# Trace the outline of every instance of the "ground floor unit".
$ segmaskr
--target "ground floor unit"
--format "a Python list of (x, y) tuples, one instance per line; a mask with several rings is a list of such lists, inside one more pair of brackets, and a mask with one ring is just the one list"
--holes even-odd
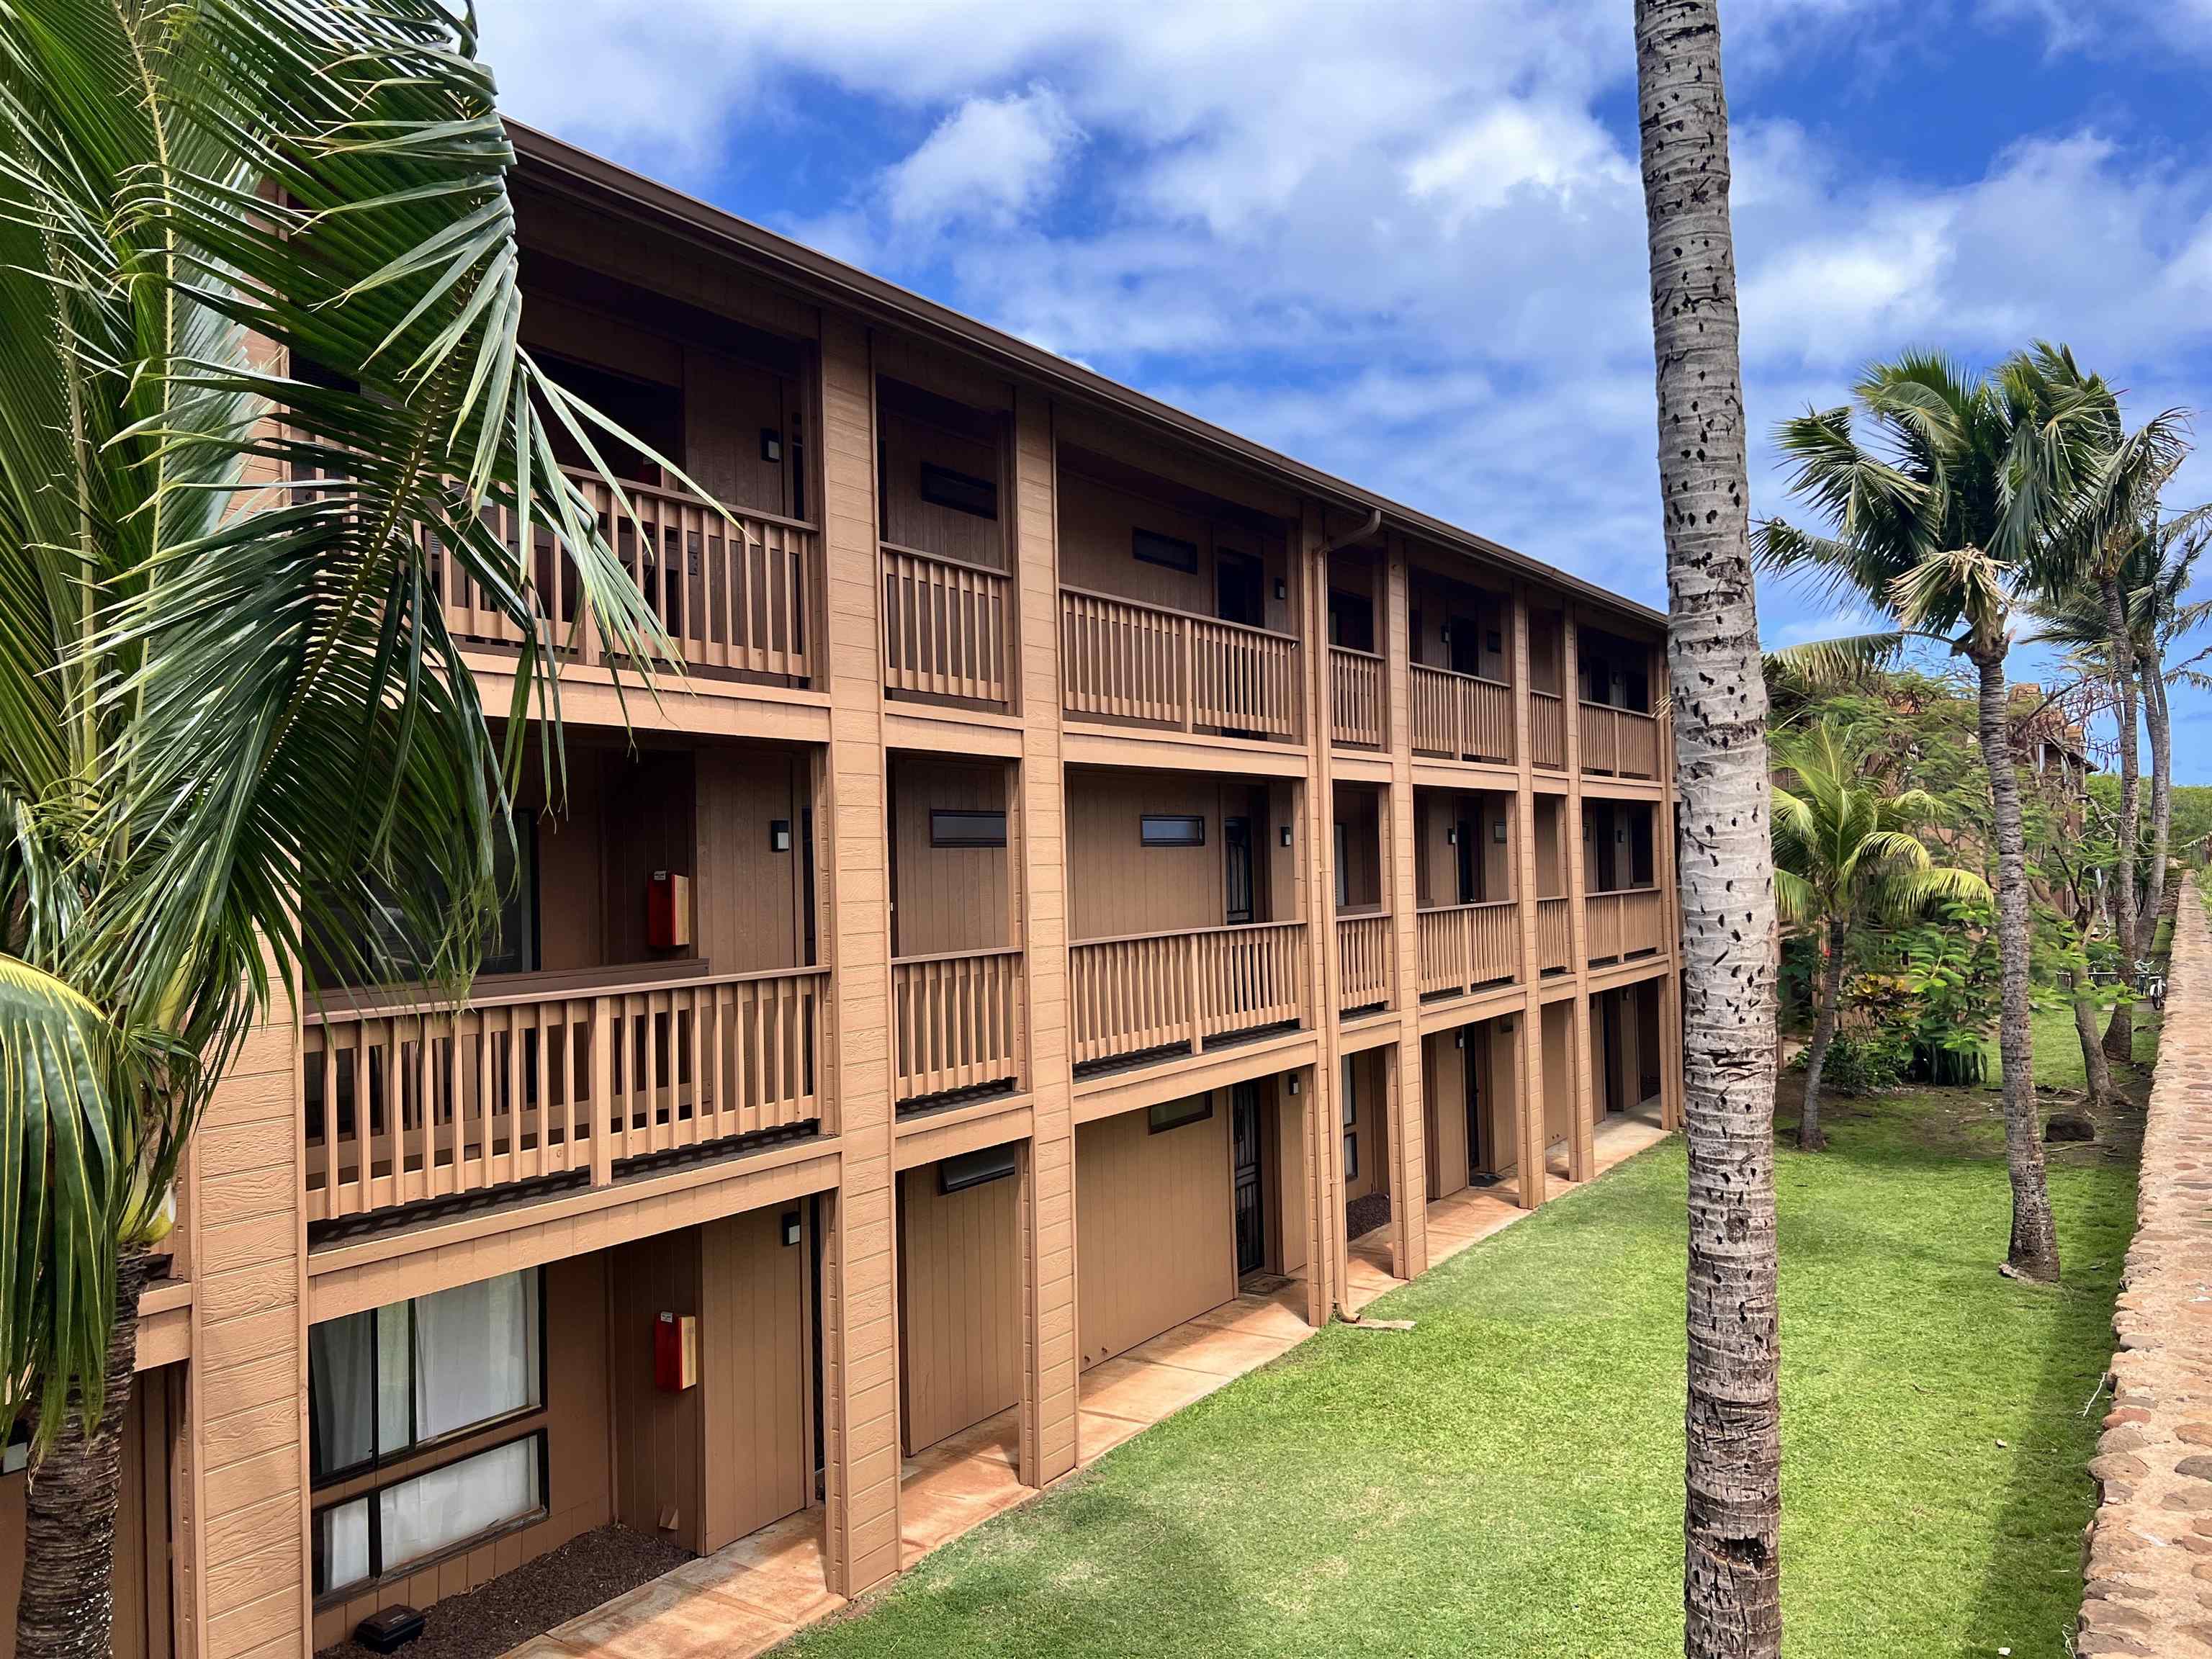
[[(1651, 971), (1630, 982), (1506, 1001), (1461, 997), (1367, 1029), (1267, 1034), (1175, 1064), (1110, 1072), (1079, 1082), (1062, 1137), (1043, 1139), (1032, 1103), (960, 1098), (897, 1123), (883, 1206), (867, 1214), (852, 1149), (802, 1137), (725, 1160), (698, 1155), (647, 1165), (605, 1194), (562, 1187), (518, 1201), (428, 1212), (410, 1227), (321, 1231), (296, 1261), (301, 1313), (262, 1305), (264, 1275), (222, 1270), (221, 1228), (191, 1231), (201, 1271), (162, 1291), (125, 1424), (125, 1511), (115, 1571), (118, 1653), (155, 1658), (340, 1649), (366, 1621), (399, 1608), (468, 1617), (511, 1575), (612, 1527), (653, 1548), (608, 1583), (605, 1606), (563, 1609), (538, 1652), (750, 1651), (812, 1618), (1382, 1293), (1662, 1136), (1673, 1122), (1662, 1056), (1672, 986)], [(696, 1650), (620, 1638), (632, 1626), (723, 1620)], [(21, 1534), (21, 1447), (0, 1480), (0, 1545)], [(0, 1659), (9, 1653), (17, 1549), (0, 1548)], [(868, 1357), (853, 1334), (880, 1317), (892, 1346)], [(855, 1518), (861, 1509), (890, 1520), (879, 1546)], [(864, 1579), (853, 1563), (873, 1548), (888, 1564)], [(297, 1579), (252, 1595), (288, 1563)]]

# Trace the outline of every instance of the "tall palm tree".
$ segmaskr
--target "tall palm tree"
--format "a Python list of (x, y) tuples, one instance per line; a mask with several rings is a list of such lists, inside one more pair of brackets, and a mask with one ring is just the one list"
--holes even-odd
[(1937, 898), (1987, 899), (1990, 889), (1981, 877), (1966, 870), (1936, 866), (1916, 830), (1941, 818), (1941, 803), (1918, 788), (1888, 794), (1869, 775), (1866, 749), (1837, 720), (1831, 719), (1777, 737), (1774, 763), (1793, 782), (1772, 787), (1775, 881), (1782, 919), (1819, 929), (1823, 969), (1815, 992), (1815, 1023), (1809, 1045), (1798, 1141), (1801, 1150), (1818, 1151), (1826, 1145), (1819, 1116), (1822, 1069), (1842, 1012), (1849, 942), (1857, 927), (1870, 921), (1916, 915)]
[(1717, 0), (1637, 0), (1636, 23), (1642, 175), (1646, 204), (1655, 351), (1659, 473), (1670, 597), (1668, 652), (1684, 854), (1680, 867), (1688, 1198), (1685, 1646), (1691, 1659), (1778, 1654), (1780, 1472), (1777, 1231), (1774, 1194), (1775, 974), (1768, 947), (1776, 920), (1766, 810), (1766, 691), (1761, 672), (1751, 549), (1725, 101)]
[[(2130, 619), (2125, 588), (2130, 560), (2147, 538), (2156, 538), (2159, 492), (2185, 454), (2181, 411), (2169, 410), (2132, 433), (2125, 430), (2117, 394), (2100, 377), (2083, 373), (2069, 349), (2039, 341), (2027, 355), (2025, 368), (2039, 382), (2039, 398), (2047, 404), (2076, 406), (2096, 429), (2096, 441), (2106, 453), (2093, 487), (2084, 492), (2075, 524), (2053, 544), (2056, 556), (2039, 576), (2045, 597), (2076, 593), (2095, 603), (2115, 696), (2121, 796), (2118, 844), (2124, 853), (2121, 878), (2112, 884), (2116, 932), (2126, 963), (2148, 955), (2156, 917), (2155, 902), (2145, 906), (2138, 874), (2141, 816), (2140, 696), (2136, 629)], [(2133, 1057), (2132, 1005), (2124, 997), (2114, 1007), (2103, 1046), (2108, 1057), (2127, 1062)]]
[[(1978, 727), (1991, 792), (2002, 991), (2000, 1038), (2013, 1215), (2005, 1270), (2017, 1276), (2054, 1281), (2061, 1271), (2034, 1097), (2029, 1024), (2031, 925), (2021, 799), (2008, 741), (2007, 666), (2016, 594), (2045, 574), (2106, 459), (2106, 431), (2093, 400), (2056, 398), (2025, 356), (1975, 380), (1938, 355), (1915, 352), (1869, 368), (1855, 388), (1856, 405), (1811, 411), (1781, 423), (1777, 441), (1796, 465), (1792, 488), (1826, 523), (1818, 532), (1772, 519), (1759, 529), (1760, 560), (1772, 572), (1802, 571), (1891, 613), (1901, 633), (1940, 640), (1972, 665), (1978, 678)], [(1858, 422), (1873, 430), (1873, 445), (1861, 443)]]
[[(550, 385), (520, 348), (515, 233), (503, 175), (513, 159), (469, 18), (428, 0), (0, 0), (0, 1424), (34, 1419), (16, 1655), (106, 1655), (121, 1411), (134, 1364), (137, 1298), (183, 1147), (242, 1035), (296, 974), (310, 935), (365, 969), (378, 901), (402, 906), (448, 986), (465, 983), (496, 914), (495, 852), (533, 711), (554, 726), (544, 765), (558, 774), (556, 639), (536, 584), (556, 572), (615, 655), (649, 665), (666, 640), (550, 447), (555, 426), (592, 449), (597, 418)], [(505, 742), (495, 742), (436, 600), (440, 570), (457, 571), (522, 637)]]

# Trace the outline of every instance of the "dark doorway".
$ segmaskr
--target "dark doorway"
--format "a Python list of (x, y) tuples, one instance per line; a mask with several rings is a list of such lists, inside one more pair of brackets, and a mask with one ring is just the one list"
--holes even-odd
[(1265, 626), (1264, 573), (1259, 561), (1250, 556), (1224, 550), (1216, 550), (1217, 586), (1217, 614), (1221, 620), (1255, 628)]
[(1472, 616), (1454, 616), (1449, 619), (1450, 645), (1450, 666), (1455, 672), (1472, 676), (1479, 675), (1481, 668), (1482, 633), (1478, 620)]
[(1230, 925), (1247, 925), (1255, 920), (1255, 889), (1251, 842), (1251, 822), (1249, 817), (1237, 817), (1224, 819), (1224, 921)]
[(1480, 901), (1480, 872), (1477, 835), (1479, 822), (1461, 817), (1455, 824), (1457, 885), (1457, 903), (1466, 906)]
[(1484, 1171), (1491, 1166), (1485, 1144), (1481, 1090), (1481, 1078), (1487, 1049), (1468, 1031), (1464, 1036), (1465, 1046), (1462, 1061), (1464, 1085), (1468, 1176), (1471, 1182), (1480, 1182)]
[(1237, 1269), (1240, 1275), (1261, 1270), (1266, 1266), (1266, 1231), (1263, 1195), (1260, 1096), (1257, 1081), (1248, 1081), (1231, 1087), (1231, 1110), (1234, 1217)]
[(1623, 1036), (1621, 1027), (1621, 995), (1618, 993), (1607, 993), (1595, 1000), (1595, 1009), (1598, 1015), (1599, 1076), (1597, 1081), (1602, 1097), (1601, 1115), (1624, 1114), (1629, 1104), (1622, 1099)]

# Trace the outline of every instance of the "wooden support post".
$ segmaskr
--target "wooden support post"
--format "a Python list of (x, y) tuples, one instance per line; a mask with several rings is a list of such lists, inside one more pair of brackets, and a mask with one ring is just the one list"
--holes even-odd
[[(1416, 838), (1410, 725), (1397, 712), (1411, 707), (1410, 563), (1404, 539), (1394, 533), (1388, 541), (1389, 625), (1386, 647), (1392, 684), (1391, 776), (1388, 799), (1393, 889), (1390, 900), (1399, 983), (1409, 988), (1397, 1006), (1399, 1029), (1393, 1063), (1387, 1066), (1393, 1237), (1393, 1273), (1400, 1278), (1415, 1277), (1429, 1265), (1426, 1236), (1425, 1097), (1419, 1018), (1419, 957), (1416, 883)], [(1459, 972), (1468, 975), (1467, 951), (1462, 947)]]

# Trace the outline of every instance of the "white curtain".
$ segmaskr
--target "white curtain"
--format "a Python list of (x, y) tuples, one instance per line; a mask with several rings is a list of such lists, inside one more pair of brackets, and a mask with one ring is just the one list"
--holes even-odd
[(362, 1498), (331, 1508), (317, 1516), (322, 1574), (319, 1592), (342, 1589), (368, 1577), (370, 1568), (368, 1545), (368, 1498)]
[(538, 1440), (535, 1435), (428, 1473), (379, 1494), (383, 1567), (386, 1574), (461, 1540), (532, 1512), (540, 1505)]
[(416, 1362), (415, 1425), (417, 1440), (431, 1439), (538, 1403), (538, 1274), (532, 1269), (417, 1298), (413, 1304)]

